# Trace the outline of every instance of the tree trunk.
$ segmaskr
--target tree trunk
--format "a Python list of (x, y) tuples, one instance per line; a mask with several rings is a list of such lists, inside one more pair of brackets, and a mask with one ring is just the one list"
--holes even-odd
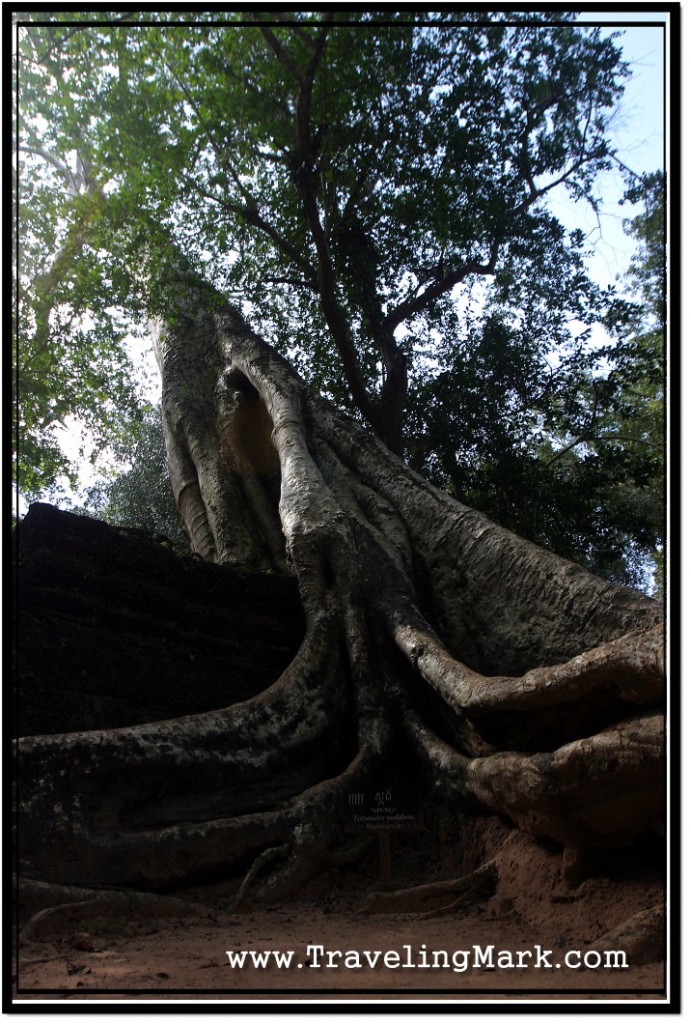
[(326, 863), (342, 839), (342, 812), (348, 793), (371, 784), (416, 781), (458, 815), (484, 809), (508, 816), (520, 829), (576, 847), (618, 844), (661, 822), (664, 809), (664, 693), (662, 607), (637, 592), (607, 583), (511, 534), (427, 484), (373, 437), (313, 393), (282, 358), (251, 331), (232, 308), (209, 308), (200, 297), (199, 313), (158, 329), (155, 343), (162, 374), (165, 428), (171, 481), (194, 548), (204, 558), (266, 573), (296, 575), (306, 622), (303, 644), (285, 672), (262, 693), (221, 710), (125, 728), (19, 740), (19, 870), (32, 878), (71, 884), (128, 886), (160, 891), (253, 870), (252, 886), (265, 899), (296, 886)]

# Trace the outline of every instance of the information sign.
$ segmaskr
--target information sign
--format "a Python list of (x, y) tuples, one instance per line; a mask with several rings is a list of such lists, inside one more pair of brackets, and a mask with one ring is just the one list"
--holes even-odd
[(346, 799), (346, 825), (350, 831), (416, 831), (424, 828), (420, 790), (416, 786), (399, 784), (359, 790), (348, 793)]

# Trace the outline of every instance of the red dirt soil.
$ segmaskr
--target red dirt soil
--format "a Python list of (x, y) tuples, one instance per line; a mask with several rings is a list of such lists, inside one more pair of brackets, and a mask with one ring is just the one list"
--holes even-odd
[[(598, 966), (576, 969), (567, 965), (581, 961), (589, 945), (637, 913), (660, 904), (665, 898), (662, 870), (636, 851), (625, 858), (611, 850), (580, 885), (568, 887), (562, 876), (562, 852), (490, 820), (461, 859), (477, 867), (479, 854), (494, 861), (499, 872), (496, 894), (484, 902), (437, 917), (420, 913), (368, 914), (361, 909), (367, 893), (382, 889), (376, 845), (356, 868), (323, 874), (296, 900), (240, 913), (232, 912), (232, 886), (186, 890), (179, 914), (153, 917), (142, 908), (114, 916), (55, 916), (28, 941), (20, 941), (13, 965), (15, 1000), (144, 1000), (192, 1002), (205, 999), (226, 1002), (312, 1000), (514, 1000), (665, 1000), (666, 964), (640, 954), (625, 968)], [(469, 865), (456, 863), (456, 872), (433, 867), (429, 837), (392, 836), (395, 888), (463, 874)], [(228, 954), (246, 951), (294, 951), (290, 967), (278, 967), (271, 955), (269, 966), (231, 966)], [(475, 963), (475, 947), (481, 947), (480, 962)], [(470, 951), (466, 970), (464, 966), (463, 950)], [(339, 951), (330, 962), (326, 951)], [(324, 946), (323, 954), (307, 947)], [(494, 947), (489, 961), (486, 947)]]

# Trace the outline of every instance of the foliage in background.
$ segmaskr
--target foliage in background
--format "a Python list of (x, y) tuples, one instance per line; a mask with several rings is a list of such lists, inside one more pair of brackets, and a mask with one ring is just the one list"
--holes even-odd
[(102, 479), (87, 488), (81, 510), (113, 525), (141, 529), (164, 536), (183, 550), (189, 550), (189, 541), (177, 509), (168, 477), (166, 455), (162, 429), (160, 407), (146, 412), (133, 431), (133, 438), (127, 454), (130, 467), (109, 479)]
[[(640, 583), (645, 553), (659, 544), (658, 450), (619, 428), (648, 354), (643, 333), (634, 343), (631, 307), (598, 288), (586, 274), (587, 241), (581, 231), (567, 232), (549, 208), (548, 197), (557, 188), (597, 208), (597, 175), (616, 164), (607, 129), (628, 74), (615, 44), (595, 29), (574, 25), (572, 13), (523, 14), (418, 14), (387, 12), (385, 24), (370, 12), (277, 15), (158, 11), (114, 17), (112, 25), (79, 26), (80, 14), (51, 14), (54, 24), (20, 29), (19, 215), (21, 309), (19, 327), (20, 486), (31, 496), (62, 470), (50, 425), (73, 413), (87, 420), (100, 445), (124, 440), (126, 425), (136, 422), (133, 375), (123, 345), (124, 325), (177, 307), (168, 269), (181, 258), (246, 309), (257, 328), (292, 359), (304, 375), (439, 484), (521, 534), (612, 577)], [(604, 351), (593, 350), (591, 329), (605, 321), (614, 340)], [(156, 466), (156, 455), (140, 446), (140, 455)], [(487, 302), (477, 302), (477, 288), (484, 281)]]
[[(106, 291), (99, 255), (94, 246), (94, 232), (102, 216), (105, 199), (102, 189), (90, 172), (87, 152), (68, 151), (57, 142), (45, 103), (60, 103), (63, 121), (60, 130), (78, 132), (79, 116), (58, 61), (48, 46), (44, 52), (33, 49), (21, 62), (21, 87), (18, 101), (16, 220), (18, 265), (14, 268), (17, 296), (14, 339), (13, 400), (17, 413), (14, 468), (18, 487), (27, 501), (40, 496), (63, 475), (74, 487), (77, 468), (60, 445), (60, 428), (76, 416), (90, 436), (93, 447), (89, 455), (94, 463), (100, 451), (122, 439), (123, 421), (137, 413), (138, 401), (133, 368), (122, 343), (128, 329), (122, 310), (116, 307), (116, 297)], [(79, 460), (88, 457), (82, 449)]]
[(592, 346), (562, 346), (558, 359), (546, 359), (523, 326), (496, 309), (472, 327), (452, 352), (435, 382), (420, 389), (420, 399), (413, 409), (412, 463), (437, 484), (505, 526), (614, 580), (661, 593), (664, 577), (663, 552), (665, 533), (665, 345), (666, 299), (665, 192), (662, 172), (644, 177), (629, 193), (628, 200), (645, 203), (645, 212), (628, 223), (627, 230), (639, 244), (620, 298), (612, 300), (606, 322), (614, 341), (603, 352)]

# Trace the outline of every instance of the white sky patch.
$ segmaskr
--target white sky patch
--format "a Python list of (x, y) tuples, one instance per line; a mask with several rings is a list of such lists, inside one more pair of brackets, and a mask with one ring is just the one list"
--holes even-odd
[[(112, 452), (106, 450), (92, 462), (91, 454), (96, 450), (96, 439), (92, 431), (76, 416), (67, 416), (63, 425), (56, 425), (55, 432), (60, 448), (77, 469), (78, 483), (76, 489), (72, 488), (66, 476), (58, 478), (48, 500), (59, 507), (71, 507), (83, 501), (82, 493), (100, 479), (116, 471), (122, 472), (130, 466), (117, 461)], [(135, 368), (142, 401), (157, 405), (161, 398), (161, 377), (151, 342), (148, 337), (130, 337), (125, 340), (125, 347)], [(28, 510), (28, 504), (17, 494), (17, 513), (22, 518)]]
[[(622, 57), (630, 66), (631, 75), (611, 125), (610, 134), (620, 160), (638, 175), (662, 169), (665, 165), (665, 103), (666, 87), (664, 66), (665, 29), (662, 24), (652, 26), (632, 24), (611, 29), (620, 34), (614, 43), (622, 49)], [(599, 220), (586, 202), (575, 203), (569, 199), (565, 189), (555, 190), (552, 203), (555, 212), (569, 230), (580, 228), (585, 231), (595, 252), (589, 263), (590, 273), (599, 284), (606, 284), (614, 281), (628, 270), (636, 244), (624, 231), (624, 221), (641, 211), (618, 205), (623, 186), (618, 173), (612, 172), (597, 179), (603, 205)], [(607, 22), (665, 22), (668, 16), (664, 11), (631, 12), (622, 7), (620, 11), (584, 13), (577, 20), (601, 25), (605, 35)]]
[(145, 338), (136, 338), (130, 337), (125, 340), (125, 348), (137, 372), (143, 399), (154, 405), (158, 404), (161, 399), (162, 384), (158, 365), (150, 338), (146, 336)]

